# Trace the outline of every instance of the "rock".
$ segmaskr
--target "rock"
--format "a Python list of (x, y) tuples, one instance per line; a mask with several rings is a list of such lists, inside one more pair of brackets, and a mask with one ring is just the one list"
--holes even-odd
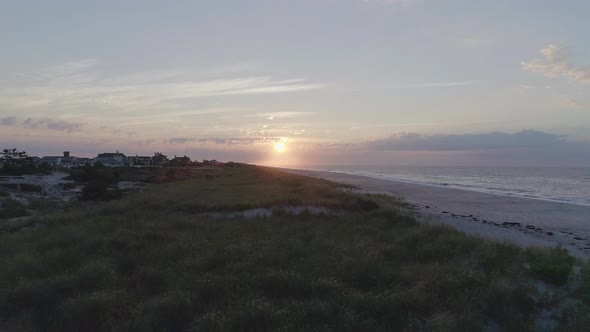
[(574, 237), (574, 240), (585, 240), (582, 238), (578, 237)]
[(537, 228), (534, 226), (530, 225), (526, 225), (527, 230), (528, 229), (534, 230)]
[(442, 211), (443, 214), (448, 214), (451, 212), (446, 211)]
[(472, 217), (472, 220), (475, 221), (479, 221), (479, 219), (475, 217)]
[(503, 222), (502, 225), (505, 226), (514, 227), (512, 226), (517, 227), (521, 227), (521, 224), (517, 222)]
[(430, 206), (426, 205), (425, 208), (430, 209)]
[(546, 235), (552, 236), (555, 234), (552, 232), (546, 232)]

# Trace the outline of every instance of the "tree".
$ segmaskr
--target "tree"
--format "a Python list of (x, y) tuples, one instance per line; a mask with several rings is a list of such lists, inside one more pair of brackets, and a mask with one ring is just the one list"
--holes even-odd
[(2, 164), (5, 169), (32, 167), (33, 163), (32, 158), (24, 151), (19, 151), (15, 148), (11, 149), (3, 149), (0, 153), (0, 164)]

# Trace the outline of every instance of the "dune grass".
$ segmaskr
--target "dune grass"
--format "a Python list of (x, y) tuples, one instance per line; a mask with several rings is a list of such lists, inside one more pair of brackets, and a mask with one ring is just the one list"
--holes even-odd
[[(574, 278), (568, 254), (549, 250), (522, 250), (515, 246), (470, 237), (446, 227), (418, 224), (395, 199), (382, 196), (362, 196), (339, 190), (337, 184), (258, 167), (242, 167), (233, 169), (191, 171), (183, 182), (150, 185), (147, 190), (110, 202), (81, 202), (60, 212), (52, 212), (38, 219), (42, 226), (13, 233), (0, 233), (0, 330), (43, 331), (120, 331), (323, 330), (346, 331), (400, 330), (475, 331), (496, 327), (502, 330), (532, 330), (538, 326), (537, 318), (542, 310), (553, 310), (556, 322), (569, 330), (583, 329), (589, 321), (588, 317), (590, 270), (586, 265), (570, 287), (559, 286)], [(288, 205), (322, 206), (333, 209), (336, 213), (321, 215), (304, 214), (296, 216), (277, 214), (271, 217), (245, 220), (237, 218), (209, 218), (207, 212), (237, 211), (257, 207), (271, 208)], [(538, 282), (548, 282), (555, 291), (550, 294), (538, 291)]]
[(16, 200), (9, 197), (3, 196), (5, 197), (0, 197), (0, 221), (3, 219), (8, 219), (26, 216), (29, 214), (25, 206)]

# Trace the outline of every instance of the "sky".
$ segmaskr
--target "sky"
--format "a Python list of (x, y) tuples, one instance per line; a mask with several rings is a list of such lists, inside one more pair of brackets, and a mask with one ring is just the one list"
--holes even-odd
[[(129, 155), (150, 155), (157, 151), (170, 155), (186, 155), (194, 159), (230, 160), (280, 166), (354, 165), (590, 166), (590, 19), (590, 2), (581, 0), (328, 0), (94, 1), (56, 0), (50, 1), (0, 0), (0, 147), (15, 147), (36, 155), (57, 155), (66, 149), (81, 158), (116, 149)], [(285, 151), (275, 149), (281, 143)]]

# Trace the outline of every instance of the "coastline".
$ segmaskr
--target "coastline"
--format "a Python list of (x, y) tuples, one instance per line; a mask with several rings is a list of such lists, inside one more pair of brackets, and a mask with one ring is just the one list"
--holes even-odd
[(522, 247), (534, 246), (541, 247), (561, 246), (577, 257), (586, 259), (590, 258), (590, 206), (579, 205), (520, 197), (515, 197), (437, 186), (432, 186), (337, 172), (290, 169), (281, 169), (296, 174), (321, 178), (331, 181), (353, 185), (366, 193), (385, 194), (401, 197), (414, 206), (419, 221), (446, 224), (464, 232), (495, 240), (512, 242)]
[(532, 193), (531, 190), (519, 191), (513, 191), (502, 188), (493, 188), (475, 185), (470, 185), (458, 182), (450, 183), (437, 181), (436, 182), (399, 177), (394, 177), (384, 174), (371, 172), (342, 170), (340, 169), (333, 170), (329, 169), (318, 169), (310, 168), (305, 170), (322, 172), (337, 173), (341, 173), (358, 176), (403, 183), (442, 188), (453, 189), (510, 197), (538, 200), (550, 202), (587, 206), (590, 207), (590, 200), (584, 200), (582, 201), (578, 198), (548, 197), (538, 193)]

